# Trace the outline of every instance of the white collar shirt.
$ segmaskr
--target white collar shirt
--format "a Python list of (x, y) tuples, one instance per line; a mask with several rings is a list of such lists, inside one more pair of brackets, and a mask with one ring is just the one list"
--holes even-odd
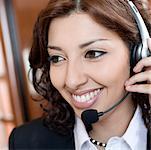
[[(146, 150), (147, 142), (147, 130), (144, 124), (144, 122), (142, 118), (142, 113), (140, 107), (138, 106), (132, 119), (126, 131), (122, 137), (112, 137), (108, 140), (107, 145), (105, 148), (105, 150)], [(90, 142), (89, 135), (88, 135), (84, 125), (82, 121), (77, 117), (76, 116), (76, 121), (74, 129), (74, 133), (75, 143), (76, 150), (97, 150), (97, 147), (93, 144)]]

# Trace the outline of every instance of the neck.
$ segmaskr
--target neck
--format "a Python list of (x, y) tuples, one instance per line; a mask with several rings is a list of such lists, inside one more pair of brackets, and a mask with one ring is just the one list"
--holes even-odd
[(93, 126), (93, 130), (89, 133), (90, 137), (101, 142), (106, 143), (109, 139), (110, 138), (114, 136), (122, 136), (125, 132), (133, 116), (135, 111), (135, 107), (131, 99), (131, 95), (127, 100), (122, 103), (118, 106), (111, 112), (107, 114), (96, 123), (91, 126)]

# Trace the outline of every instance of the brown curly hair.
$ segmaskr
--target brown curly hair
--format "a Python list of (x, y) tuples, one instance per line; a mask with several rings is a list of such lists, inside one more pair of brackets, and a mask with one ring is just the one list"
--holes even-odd
[[(67, 16), (74, 12), (80, 11), (85, 13), (92, 17), (94, 21), (117, 33), (130, 48), (132, 44), (135, 45), (140, 42), (140, 37), (136, 22), (130, 10), (130, 8), (126, 0), (83, 0), (79, 1), (73, 0), (50, 0), (46, 8), (41, 11), (39, 15), (35, 24), (33, 35), (33, 41), (31, 50), (29, 58), (30, 64), (32, 71), (33, 84), (36, 91), (46, 99), (49, 103), (48, 107), (45, 109), (45, 117), (44, 115), (46, 125), (50, 128), (54, 129), (58, 132), (62, 134), (66, 134), (71, 128), (73, 129), (75, 121), (75, 115), (73, 110), (71, 107), (55, 88), (52, 84), (50, 78), (49, 73), (50, 67), (50, 63), (48, 60), (47, 43), (48, 45), (48, 34), (49, 26), (51, 25), (51, 21), (55, 18)], [(146, 127), (149, 128), (151, 127), (151, 118), (149, 112), (150, 107), (148, 95), (144, 94), (136, 93), (132, 93), (132, 97), (135, 102), (139, 104), (142, 110), (143, 117)], [(138, 7), (145, 21), (147, 27), (150, 32), (151, 27), (148, 16), (144, 9), (141, 6), (140, 1), (135, 1), (135, 3)]]

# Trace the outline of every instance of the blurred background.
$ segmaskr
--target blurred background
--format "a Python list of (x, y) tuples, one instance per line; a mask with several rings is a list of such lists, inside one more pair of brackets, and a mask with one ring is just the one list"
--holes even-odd
[[(49, 0), (0, 0), (0, 150), (8, 149), (8, 137), (10, 133), (14, 127), (29, 121), (42, 115), (42, 111), (40, 107), (40, 102), (33, 101), (32, 97), (37, 98), (38, 96), (34, 90), (28, 77), (28, 73), (30, 68), (28, 61), (29, 50), (30, 50), (32, 39), (32, 32), (35, 20), (38, 14), (42, 8), (44, 8)], [(143, 0), (145, 4), (144, 7), (151, 7), (151, 0)]]
[(49, 0), (0, 0), (0, 150), (8, 149), (8, 137), (11, 131), (14, 127), (38, 117), (41, 115), (42, 111), (40, 107), (40, 102), (36, 102), (32, 100), (32, 97), (37, 96), (28, 78), (28, 73), (30, 68), (28, 61), (28, 56), (31, 44), (32, 38), (32, 32), (34, 24), (36, 17), (42, 8), (44, 8), (48, 1)]

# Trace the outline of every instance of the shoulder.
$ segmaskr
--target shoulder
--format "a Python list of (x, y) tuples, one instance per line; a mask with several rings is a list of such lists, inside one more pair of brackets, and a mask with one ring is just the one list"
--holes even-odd
[(55, 148), (55, 149), (60, 147), (61, 148), (62, 146), (66, 148), (66, 149), (70, 148), (70, 149), (72, 148), (74, 144), (74, 140), (73, 131), (67, 135), (63, 135), (59, 134), (52, 130), (51, 130), (45, 126), (42, 119), (38, 119), (34, 120), (29, 123), (27, 123), (18, 127), (13, 130), (9, 138), (9, 145), (10, 149), (29, 148), (39, 149), (42, 148)]

